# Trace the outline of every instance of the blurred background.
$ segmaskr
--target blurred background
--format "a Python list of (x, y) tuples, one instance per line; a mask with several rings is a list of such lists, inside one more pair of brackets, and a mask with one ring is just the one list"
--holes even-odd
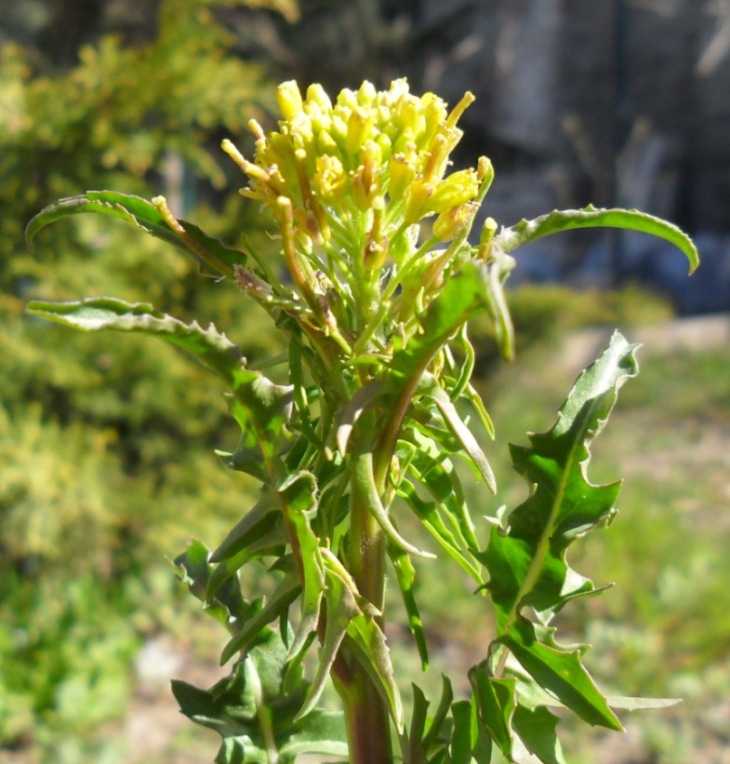
[[(190, 764), (212, 760), (216, 739), (179, 717), (167, 686), (172, 676), (213, 684), (222, 634), (207, 625), (166, 564), (194, 535), (212, 546), (249, 505), (255, 487), (217, 463), (212, 449), (232, 447), (236, 439), (217, 385), (173, 350), (131, 337), (80, 336), (22, 315), (28, 298), (71, 299), (100, 293), (151, 303), (186, 320), (215, 321), (255, 359), (277, 351), (277, 340), (263, 317), (234, 290), (199, 278), (194, 265), (158, 241), (85, 216), (40, 234), (34, 253), (23, 243), (23, 226), (44, 204), (91, 188), (108, 188), (143, 195), (165, 194), (177, 213), (235, 245), (242, 230), (265, 247), (268, 222), (236, 192), (243, 179), (218, 148), (226, 136), (250, 153), (247, 119), (275, 123), (274, 85), (285, 79), (321, 83), (331, 92), (369, 79), (379, 86), (406, 75), (414, 92), (433, 90), (453, 105), (468, 88), (478, 97), (460, 123), (465, 133), (456, 161), (470, 166), (480, 153), (490, 156), (498, 174), (483, 211), (506, 226), (560, 207), (632, 206), (670, 219), (696, 237), (704, 264), (690, 280), (683, 256), (661, 241), (617, 231), (554, 237), (519, 251), (510, 294), (521, 359), (513, 369), (499, 362), (487, 325), (474, 326), (479, 384), (503, 441), (524, 442), (525, 429), (546, 430), (577, 372), (595, 356), (613, 325), (644, 343), (642, 375), (626, 387), (609, 428), (597, 445), (593, 480), (627, 478), (615, 526), (587, 544), (575, 568), (617, 587), (567, 614), (560, 628), (596, 645), (586, 663), (612, 693), (684, 697), (683, 706), (629, 718), (625, 737), (567, 733), (570, 762), (730, 763), (730, 557), (730, 354), (730, 2), (726, 0), (247, 0), (0, 0), (0, 677), (0, 763), (103, 762)], [(487, 641), (473, 625), (487, 618), (467, 588), (423, 564), (418, 575), (429, 596), (426, 621), (438, 660), (425, 686), (439, 686), (438, 663), (469, 666), (482, 655)], [(491, 450), (507, 498), (521, 496), (504, 454)], [(395, 633), (398, 661), (417, 667), (412, 649)]]

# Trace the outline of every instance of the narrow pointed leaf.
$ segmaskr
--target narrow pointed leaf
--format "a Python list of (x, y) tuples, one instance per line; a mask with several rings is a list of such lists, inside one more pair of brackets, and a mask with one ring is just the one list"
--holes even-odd
[(651, 710), (667, 708), (674, 706), (682, 702), (681, 698), (659, 698), (637, 697), (615, 696), (607, 696), (608, 705), (614, 708), (629, 710)]
[(464, 570), (474, 581), (481, 582), (481, 573), (478, 563), (468, 552), (464, 552), (460, 544), (452, 532), (444, 523), (438, 511), (436, 503), (422, 499), (413, 484), (407, 480), (401, 480), (397, 490), (397, 495), (403, 499), (422, 523), (425, 528), (442, 547)]
[(433, 554), (420, 550), (402, 537), (393, 524), (380, 498), (377, 488), (374, 475), (372, 453), (363, 453), (356, 456), (353, 461), (353, 480), (357, 481), (360, 488), (366, 496), (369, 508), (388, 541), (393, 545), (406, 552), (422, 558), (436, 558)]
[(30, 246), (39, 231), (46, 226), (62, 218), (78, 214), (93, 213), (119, 218), (154, 236), (183, 249), (207, 266), (226, 275), (232, 275), (234, 264), (245, 264), (247, 257), (243, 252), (226, 246), (217, 239), (208, 235), (195, 225), (184, 221), (171, 221), (177, 224), (173, 228), (158, 206), (141, 197), (109, 191), (90, 191), (85, 194), (60, 200), (44, 209), (31, 219), (26, 229), (26, 238)]
[(283, 509), (296, 534), (303, 574), (302, 611), (298, 628), (288, 654), (290, 658), (296, 657), (308, 642), (310, 634), (316, 630), (325, 586), (325, 570), (319, 541), (311, 527), (310, 518), (316, 513), (317, 503), (316, 493), (317, 489), (315, 477), (305, 470), (290, 476), (279, 488), (279, 495)]
[(435, 745), (439, 737), (449, 713), (449, 710), (453, 701), (453, 691), (451, 683), (448, 677), (442, 674), (442, 689), (438, 707), (428, 723), (426, 733), (423, 738), (423, 745), (426, 750)]
[(262, 609), (245, 623), (241, 629), (237, 632), (225, 647), (221, 656), (221, 665), (225, 664), (236, 652), (245, 652), (252, 643), (256, 641), (264, 628), (279, 618), (283, 612), (287, 611), (292, 602), (294, 602), (301, 592), (301, 586), (295, 576), (291, 575), (282, 580), (268, 598)]
[(513, 748), (512, 717), (516, 707), (516, 680), (511, 678), (497, 678), (489, 677), (481, 665), (469, 671), (469, 678), (479, 709), (482, 721), (489, 730), (491, 737), (505, 757), (510, 760)]
[(221, 562), (237, 554), (272, 531), (281, 521), (281, 508), (271, 491), (265, 490), (261, 498), (244, 516), (228, 534), (211, 556), (211, 562)]
[(28, 313), (83, 331), (94, 332), (105, 330), (146, 334), (157, 337), (171, 344), (182, 348), (191, 353), (231, 384), (235, 376), (243, 367), (243, 360), (239, 348), (213, 326), (204, 329), (196, 322), (187, 324), (173, 317), (158, 311), (148, 304), (140, 303), (129, 303), (113, 298), (101, 297), (69, 302), (53, 303), (34, 301), (27, 306)]
[(485, 290), (481, 268), (477, 265), (470, 262), (465, 264), (461, 271), (451, 276), (446, 285), (428, 308), (422, 323), (423, 331), (410, 339), (406, 347), (396, 352), (392, 365), (394, 376), (401, 380), (411, 379), (415, 373), (419, 377), (435, 354), (457, 331), (466, 321), (485, 308)]
[(659, 218), (635, 210), (615, 209), (598, 209), (590, 206), (580, 210), (554, 211), (530, 221), (524, 220), (512, 227), (504, 230), (495, 237), (494, 246), (508, 252), (548, 235), (572, 229), (599, 227), (610, 227), (633, 230), (663, 238), (678, 247), (686, 255), (692, 273), (699, 264), (699, 254), (692, 240), (676, 226)]
[(414, 593), (415, 569), (408, 555), (400, 549), (390, 548), (389, 555), (394, 568), (406, 611), (410, 630), (416, 644), (423, 672), (427, 670), (429, 661), (428, 650), (420, 614), (416, 601)]

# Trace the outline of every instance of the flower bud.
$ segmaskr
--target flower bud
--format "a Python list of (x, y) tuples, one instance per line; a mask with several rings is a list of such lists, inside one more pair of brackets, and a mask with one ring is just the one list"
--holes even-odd
[(286, 120), (292, 120), (296, 114), (302, 111), (302, 99), (298, 84), (293, 80), (282, 83), (277, 89), (276, 96), (280, 111)]
[(412, 163), (407, 160), (404, 154), (399, 153), (392, 156), (389, 164), (390, 178), (388, 189), (389, 198), (393, 201), (398, 201), (402, 199), (415, 176), (415, 169)]
[(404, 212), (404, 216), (405, 222), (409, 225), (416, 223), (422, 216), (428, 212), (428, 203), (434, 191), (434, 185), (422, 179), (418, 179), (411, 183), (408, 189), (406, 205)]
[(307, 88), (306, 95), (307, 102), (315, 104), (319, 107), (320, 111), (326, 113), (332, 111), (332, 102), (324, 89), (319, 83), (313, 83)]
[(360, 150), (364, 143), (370, 139), (373, 126), (373, 116), (368, 109), (356, 108), (350, 114), (347, 123), (347, 137), (345, 147), (348, 154), (355, 155)]

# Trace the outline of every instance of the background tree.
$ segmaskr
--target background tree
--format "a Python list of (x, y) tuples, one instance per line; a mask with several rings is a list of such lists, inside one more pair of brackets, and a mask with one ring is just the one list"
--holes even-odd
[[(234, 302), (209, 282), (201, 288), (194, 267), (159, 242), (140, 243), (125, 230), (111, 232), (114, 256), (106, 256), (108, 239), (94, 224), (67, 225), (59, 237), (41, 242), (31, 256), (23, 240), (23, 228), (34, 212), (53, 198), (108, 184), (145, 195), (165, 191), (180, 212), (193, 206), (220, 236), (245, 218), (255, 238), (257, 217), (227, 185), (218, 147), (222, 135), (239, 135), (249, 116), (262, 116), (272, 103), (262, 64), (233, 55), (230, 37), (209, 0), (167, 0), (153, 4), (53, 3), (29, 8), (51, 19), (42, 35), (22, 34), (24, 19), (17, 14), (6, 19), (26, 46), (6, 41), (0, 53), (0, 343), (3, 365), (0, 398), (0, 746), (32, 742), (58, 754), (65, 739), (70, 760), (78, 760), (73, 733), (85, 734), (108, 718), (123, 714), (130, 681), (128, 669), (141, 636), (154, 631), (165, 609), (154, 611), (155, 590), (173, 597), (173, 576), (153, 573), (180, 544), (160, 545), (181, 518), (203, 530), (214, 505), (221, 516), (234, 517), (239, 505), (224, 471), (196, 469), (228, 426), (216, 391), (175, 354), (124, 343), (113, 356), (99, 343), (78, 342), (21, 315), (28, 296), (75, 295), (89, 282), (106, 293), (120, 292), (132, 300), (153, 298), (230, 321)], [(257, 315), (236, 309), (236, 325), (254, 346), (270, 342), (257, 328)], [(285, 0), (244, 4), (270, 7), (293, 21), (296, 8)], [(196, 414), (183, 420), (178, 413), (190, 407)]]

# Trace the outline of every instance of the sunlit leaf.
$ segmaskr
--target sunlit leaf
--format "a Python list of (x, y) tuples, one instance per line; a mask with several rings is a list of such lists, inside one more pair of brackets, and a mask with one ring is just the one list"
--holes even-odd
[(517, 224), (500, 232), (494, 239), (494, 245), (507, 252), (548, 235), (572, 229), (599, 227), (610, 227), (633, 230), (662, 238), (677, 246), (687, 257), (690, 267), (690, 274), (699, 264), (699, 254), (696, 247), (690, 238), (676, 226), (661, 219), (636, 210), (614, 209), (598, 209), (590, 206), (580, 210), (554, 211), (530, 221), (524, 220)]
[(137, 196), (109, 191), (90, 191), (85, 194), (60, 200), (44, 209), (32, 218), (26, 229), (26, 238), (30, 246), (39, 231), (46, 226), (62, 218), (82, 213), (96, 213), (121, 219), (156, 237), (183, 249), (213, 271), (231, 276), (234, 264), (245, 264), (247, 258), (243, 252), (228, 247), (218, 240), (205, 233), (195, 224), (167, 219), (158, 205)]

